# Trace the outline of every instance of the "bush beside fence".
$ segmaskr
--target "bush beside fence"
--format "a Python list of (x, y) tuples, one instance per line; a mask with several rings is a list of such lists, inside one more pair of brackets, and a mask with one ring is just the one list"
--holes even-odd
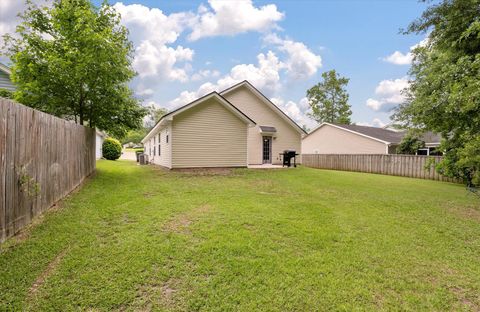
[(78, 125), (5, 99), (0, 99), (0, 242), (13, 235), (30, 222), (32, 218), (48, 208), (68, 194), (80, 184), (84, 179), (95, 171), (95, 130)]
[(434, 163), (439, 163), (443, 157), (437, 156), (396, 155), (362, 154), (302, 154), (302, 164), (308, 167), (326, 169), (350, 171), (381, 174), (416, 178), (436, 180), (441, 181), (455, 182), (457, 180), (440, 175), (434, 168), (433, 164), (426, 168), (431, 158)]

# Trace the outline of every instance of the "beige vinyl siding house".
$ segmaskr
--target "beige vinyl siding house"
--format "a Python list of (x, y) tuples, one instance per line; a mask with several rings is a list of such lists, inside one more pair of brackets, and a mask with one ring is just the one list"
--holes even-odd
[[(345, 125), (326, 123), (322, 123), (302, 139), (302, 154), (396, 154), (398, 145), (400, 144), (407, 131), (392, 130), (388, 128), (383, 128), (355, 125)], [(425, 142), (426, 147), (417, 151), (417, 155), (427, 155), (434, 154), (439, 155), (442, 153), (435, 149), (440, 145), (441, 135), (430, 132), (425, 132), (419, 139)]]
[(314, 134), (305, 137), (302, 142), (302, 153), (305, 154), (386, 154), (386, 147), (385, 143), (367, 138), (351, 132), (341, 130), (335, 127), (327, 125), (317, 130)]
[(248, 125), (216, 101), (211, 100), (201, 106), (195, 107), (175, 117), (172, 126), (172, 132), (174, 136), (172, 139), (172, 168), (207, 167), (247, 167), (247, 141)]
[(10, 78), (11, 72), (9, 67), (1, 63), (0, 64), (0, 89), (6, 89), (11, 91), (15, 91), (16, 88), (12, 82)]
[(150, 162), (170, 169), (181, 168), (214, 167), (244, 167), (266, 163), (281, 164), (279, 153), (286, 149), (295, 150), (299, 153), (301, 148), (301, 136), (306, 133), (293, 121), (249, 83), (244, 81), (220, 93), (213, 92), (186, 105), (164, 116), (160, 120), (142, 141)]
[(351, 125), (339, 125), (327, 123), (322, 123), (320, 126), (313, 130), (306, 136), (302, 139), (302, 154), (387, 154), (394, 153), (398, 144), (401, 140), (404, 134), (390, 130), (379, 128)]
[(255, 123), (217, 93), (214, 92), (164, 116), (143, 140), (145, 152), (149, 157), (149, 162), (171, 169), (180, 168), (215, 167), (247, 167), (247, 139), (248, 129)]
[[(249, 165), (256, 165), (265, 163), (280, 164), (283, 163), (280, 154), (285, 150), (294, 150), (300, 153), (302, 135), (305, 135), (305, 131), (301, 128), (275, 105), (249, 83), (245, 81), (221, 92), (220, 94), (244, 113), (255, 121), (256, 125), (248, 129), (248, 161)], [(270, 160), (267, 160), (264, 154), (264, 143), (270, 145)], [(265, 143), (266, 139), (271, 141)]]

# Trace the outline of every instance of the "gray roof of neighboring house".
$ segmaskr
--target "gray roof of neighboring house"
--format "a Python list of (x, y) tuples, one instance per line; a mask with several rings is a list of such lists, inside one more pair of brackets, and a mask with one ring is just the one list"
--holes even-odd
[(405, 134), (404, 132), (399, 132), (381, 128), (375, 127), (363, 126), (357, 125), (335, 124), (337, 126), (374, 138), (387, 142), (396, 144), (400, 143)]
[[(394, 144), (399, 144), (407, 133), (407, 130), (399, 131), (395, 131), (387, 129), (375, 127), (355, 125), (335, 124), (337, 126), (377, 139)], [(439, 143), (441, 140), (441, 135), (431, 132), (426, 132), (419, 138), (426, 143)]]

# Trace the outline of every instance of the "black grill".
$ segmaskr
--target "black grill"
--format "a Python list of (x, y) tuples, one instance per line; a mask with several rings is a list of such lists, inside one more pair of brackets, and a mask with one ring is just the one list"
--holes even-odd
[(281, 154), (283, 158), (283, 166), (286, 166), (291, 167), (292, 163), (292, 158), (294, 167), (296, 167), (296, 156), (298, 155), (295, 150), (283, 150), (285, 151)]

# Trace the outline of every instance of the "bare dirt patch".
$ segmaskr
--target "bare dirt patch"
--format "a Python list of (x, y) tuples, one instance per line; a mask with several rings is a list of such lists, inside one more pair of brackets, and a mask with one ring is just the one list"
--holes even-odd
[(47, 266), (45, 270), (40, 274), (30, 288), (28, 292), (28, 298), (32, 298), (37, 293), (38, 289), (42, 287), (48, 277), (52, 275), (52, 274), (56, 269), (68, 251), (68, 248), (66, 248), (60, 252)]
[(480, 222), (480, 208), (476, 207), (462, 207), (452, 206), (455, 204), (451, 203), (446, 203), (446, 209), (451, 213), (460, 218), (464, 220), (472, 220), (478, 222)]
[(180, 169), (173, 169), (172, 171), (179, 173), (183, 175), (194, 176), (228, 176), (233, 174), (233, 168), (188, 168), (182, 169), (178, 168)]
[(181, 233), (186, 234), (190, 234), (189, 227), (192, 223), (196, 221), (200, 216), (208, 212), (211, 208), (211, 206), (207, 204), (199, 206), (192, 210), (178, 215), (163, 226), (163, 230), (169, 232)]
[(155, 310), (158, 306), (162, 306), (168, 308), (174, 308), (177, 304), (175, 296), (177, 288), (179, 281), (175, 279), (171, 278), (162, 284), (158, 283), (144, 284), (138, 287), (137, 292), (137, 297), (133, 305), (140, 308), (135, 308), (135, 311), (150, 311)]

